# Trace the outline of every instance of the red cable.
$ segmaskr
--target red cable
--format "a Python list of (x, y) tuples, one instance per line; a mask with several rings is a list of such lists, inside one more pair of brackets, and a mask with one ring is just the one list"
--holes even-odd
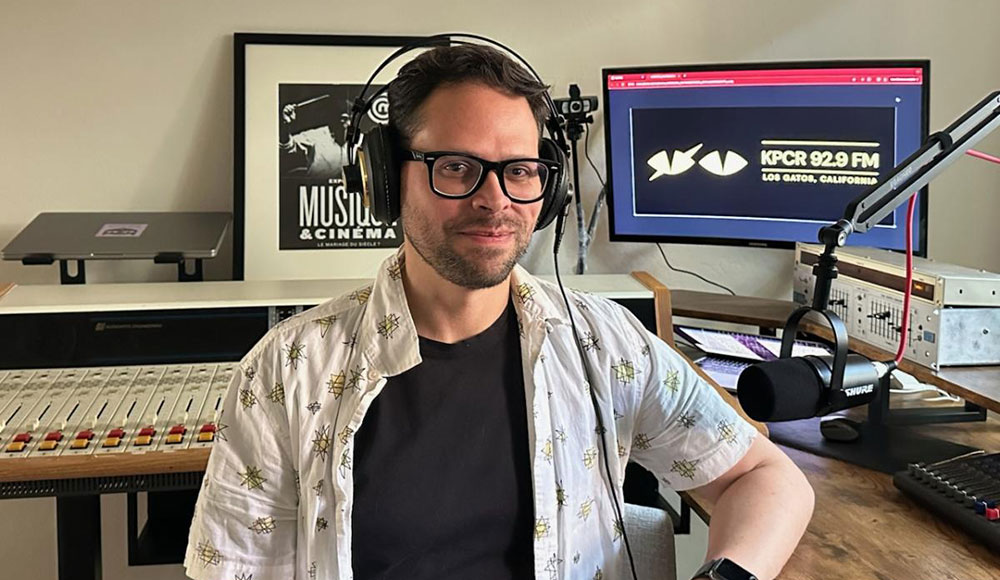
[[(904, 294), (903, 309), (900, 336), (900, 343), (894, 360), (897, 365), (901, 362), (904, 356), (908, 339), (910, 312), (910, 302), (913, 279), (912, 240), (912, 223), (917, 195), (913, 194), (909, 199), (906, 223), (906, 284)], [(991, 162), (1000, 164), (1000, 158), (971, 149), (966, 151), (968, 155)]]
[(913, 279), (913, 269), (912, 256), (913, 252), (912, 241), (912, 224), (917, 194), (910, 196), (907, 210), (906, 229), (906, 278), (904, 294), (902, 319), (901, 323), (900, 342), (894, 361), (897, 365), (902, 361), (905, 352), (908, 339), (908, 335), (910, 314), (910, 305), (911, 291)]
[(993, 156), (976, 150), (969, 149), (965, 153), (974, 157), (995, 163), (1000, 164), (1000, 157)]

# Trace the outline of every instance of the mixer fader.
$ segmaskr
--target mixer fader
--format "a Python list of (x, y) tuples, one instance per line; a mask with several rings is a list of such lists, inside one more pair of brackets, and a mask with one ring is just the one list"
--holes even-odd
[(0, 371), (0, 460), (20, 458), (167, 451), (211, 446), (216, 436), (223, 397), (236, 367), (235, 363), (211, 364), (109, 367)]

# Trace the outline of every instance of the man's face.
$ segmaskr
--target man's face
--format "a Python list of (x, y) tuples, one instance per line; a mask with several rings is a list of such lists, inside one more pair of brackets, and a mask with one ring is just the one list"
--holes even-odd
[[(406, 161), (402, 168), (401, 183), (402, 201), (401, 214), (406, 240), (439, 275), (457, 285), (472, 289), (493, 287), (505, 281), (516, 262), (526, 251), (543, 201), (526, 204), (513, 203), (502, 191), (496, 173), (490, 172), (482, 186), (471, 197), (456, 200), (442, 198), (430, 190), (426, 164)], [(441, 87), (434, 91), (419, 109), (421, 124), (410, 144), (410, 149), (423, 152), (448, 151), (467, 153), (491, 161), (538, 156), (539, 132), (527, 100), (522, 97), (511, 97), (480, 84), (466, 83)]]

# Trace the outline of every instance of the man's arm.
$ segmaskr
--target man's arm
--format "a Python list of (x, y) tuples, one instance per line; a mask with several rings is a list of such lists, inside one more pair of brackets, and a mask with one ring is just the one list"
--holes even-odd
[(742, 459), (720, 477), (705, 485), (691, 491), (712, 505), (706, 561), (724, 557), (730, 559), (763, 580), (768, 580), (777, 576), (799, 542), (811, 517), (814, 505), (814, 493), (806, 478), (794, 463), (776, 446), (763, 436), (757, 436)]

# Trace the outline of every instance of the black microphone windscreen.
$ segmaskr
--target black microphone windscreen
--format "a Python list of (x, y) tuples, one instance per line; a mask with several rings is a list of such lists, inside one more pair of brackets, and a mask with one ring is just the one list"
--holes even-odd
[(751, 418), (758, 421), (785, 421), (815, 417), (820, 407), (820, 400), (824, 387), (820, 378), (815, 370), (806, 360), (799, 358), (789, 358), (755, 364), (746, 368), (739, 377), (737, 388), (738, 399), (742, 407)]

